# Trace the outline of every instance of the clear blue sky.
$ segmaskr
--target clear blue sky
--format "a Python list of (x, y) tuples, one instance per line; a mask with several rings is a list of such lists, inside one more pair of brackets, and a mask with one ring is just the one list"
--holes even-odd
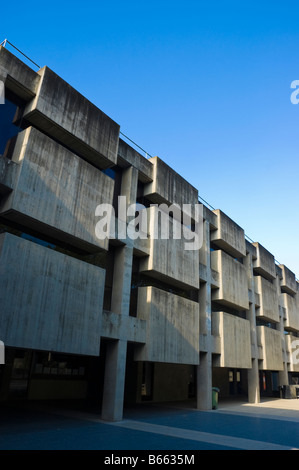
[(111, 117), (120, 124), (122, 131), (152, 155), (158, 155), (197, 188), (201, 196), (213, 206), (221, 209), (238, 223), (252, 239), (259, 242), (299, 276), (299, 259), (298, 240), (299, 224), (298, 193), (299, 169), (299, 106), (291, 103), (291, 82), (299, 79), (299, 5), (292, 1), (175, 1), (116, 1), (75, 2), (55, 0), (51, 2), (4, 2), (1, 8), (1, 40), (7, 38), (39, 64), (49, 66)]

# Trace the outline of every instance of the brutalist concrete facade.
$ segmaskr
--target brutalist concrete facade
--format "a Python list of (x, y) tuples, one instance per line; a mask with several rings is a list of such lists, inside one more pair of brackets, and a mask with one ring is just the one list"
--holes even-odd
[[(220, 397), (242, 395), (250, 402), (258, 402), (262, 395), (280, 395), (282, 386), (296, 384), (299, 379), (299, 361), (295, 351), (299, 346), (299, 285), (294, 274), (285, 266), (276, 264), (274, 255), (259, 243), (249, 243), (242, 228), (219, 209), (213, 211), (203, 205), (202, 236), (204, 241), (199, 249), (185, 250), (183, 239), (152, 239), (148, 236), (133, 238), (120, 232), (119, 224), (115, 235), (104, 239), (97, 237), (97, 206), (104, 204), (114, 207), (117, 221), (119, 196), (124, 196), (127, 204), (143, 204), (150, 225), (160, 225), (157, 204), (198, 205), (198, 191), (158, 157), (147, 159), (120, 138), (120, 126), (46, 66), (36, 72), (4, 48), (0, 46), (0, 78), (5, 84), (5, 104), (1, 105), (0, 174), (0, 339), (5, 345), (5, 365), (0, 366), (0, 399), (5, 402), (15, 398), (34, 400), (85, 400), (96, 405), (103, 420), (121, 420), (125, 404), (153, 401), (193, 400), (199, 409), (212, 409), (212, 387), (220, 387)], [(182, 223), (167, 214), (172, 232)]]

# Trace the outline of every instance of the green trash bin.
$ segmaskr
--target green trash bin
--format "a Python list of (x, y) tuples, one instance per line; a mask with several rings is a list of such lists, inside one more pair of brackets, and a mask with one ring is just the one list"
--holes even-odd
[(220, 391), (220, 389), (216, 387), (213, 387), (212, 390), (212, 409), (217, 409), (218, 407), (218, 395)]

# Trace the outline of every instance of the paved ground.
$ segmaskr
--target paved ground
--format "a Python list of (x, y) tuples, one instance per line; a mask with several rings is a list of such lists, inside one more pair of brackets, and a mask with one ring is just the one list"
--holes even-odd
[(219, 409), (205, 412), (192, 408), (192, 404), (146, 405), (125, 410), (124, 420), (116, 423), (108, 423), (101, 421), (95, 413), (86, 412), (50, 407), (33, 406), (1, 407), (0, 412), (0, 450), (103, 450), (107, 451), (138, 450), (275, 450), (299, 450), (299, 400), (269, 399), (258, 405), (228, 402), (219, 403)]

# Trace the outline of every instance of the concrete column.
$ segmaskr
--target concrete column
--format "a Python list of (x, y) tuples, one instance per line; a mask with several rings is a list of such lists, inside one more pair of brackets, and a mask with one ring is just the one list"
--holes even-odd
[(133, 258), (133, 247), (125, 245), (115, 249), (114, 258), (114, 264), (113, 279), (111, 303), (111, 311), (115, 313), (129, 315), (130, 298), (131, 286), (132, 266)]
[(278, 373), (278, 385), (280, 386), (289, 384), (288, 369), (286, 354), (286, 348), (284, 332), (284, 322), (282, 309), (281, 307), (279, 308), (280, 312), (280, 319), (279, 328), (281, 335), (281, 340), (283, 351), (283, 365), (284, 369)]
[(247, 318), (250, 323), (251, 340), (252, 358), (252, 368), (247, 370), (248, 384), (248, 403), (259, 403), (260, 401), (259, 371), (258, 362), (258, 347), (257, 343), (256, 322), (255, 295), (255, 285), (253, 273), (253, 259), (251, 254), (247, 254), (245, 260), (245, 264), (247, 268), (248, 280), (248, 286), (251, 291), (252, 298), (249, 307), (247, 314)]
[(200, 363), (197, 367), (197, 409), (204, 410), (208, 410), (212, 409), (212, 356), (211, 352), (204, 352), (200, 354)]
[(106, 358), (104, 382), (104, 387), (102, 407), (102, 412), (101, 416), (103, 420), (112, 421), (118, 421), (122, 420), (123, 414), (123, 402), (124, 394), (125, 376), (126, 362), (127, 342), (125, 341), (118, 340), (107, 344), (106, 353)]
[(204, 230), (203, 237), (205, 244), (205, 259), (207, 270), (207, 278), (206, 283), (201, 286), (199, 293), (200, 315), (200, 330), (201, 338), (205, 340), (205, 345), (200, 345), (200, 349), (204, 347), (200, 354), (200, 362), (198, 367), (197, 365), (197, 408), (203, 410), (208, 410), (212, 409), (212, 343), (211, 320), (211, 273), (210, 250), (210, 223), (205, 220), (203, 230)]
[[(109, 421), (117, 421), (122, 419), (123, 415), (123, 408), (126, 366), (127, 342), (123, 340), (116, 340), (107, 344), (103, 395), (102, 408), (102, 419)], [(133, 244), (131, 240), (126, 240), (126, 244), (115, 248), (111, 306), (111, 312), (122, 315), (129, 315), (131, 286), (133, 255)], [(138, 173), (135, 168), (131, 167), (123, 171), (121, 186), (121, 195), (126, 197), (126, 205), (136, 202), (138, 177)]]
[(281, 336), (281, 340), (283, 359), (283, 365), (284, 369), (283, 370), (278, 372), (278, 385), (280, 386), (289, 384), (288, 371), (287, 363), (286, 350), (284, 330), (284, 323), (283, 312), (281, 304), (281, 287), (279, 274), (277, 271), (276, 278), (273, 282), (276, 285), (277, 293), (279, 301), (279, 323), (276, 328), (280, 332)]
[(253, 358), (252, 361), (252, 368), (247, 370), (248, 378), (248, 402), (251, 403), (260, 403), (260, 396), (259, 377), (258, 358)]

